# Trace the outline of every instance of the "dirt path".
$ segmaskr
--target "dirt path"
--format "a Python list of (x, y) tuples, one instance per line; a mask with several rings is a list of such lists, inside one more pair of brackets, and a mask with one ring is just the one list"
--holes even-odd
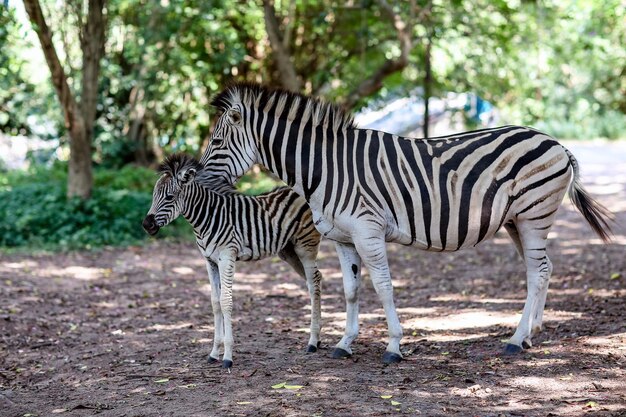
[[(235, 290), (235, 355), (232, 373), (205, 362), (211, 345), (212, 320), (210, 315), (209, 288), (203, 263), (193, 244), (153, 243), (144, 247), (37, 256), (0, 255), (0, 416), (96, 415), (111, 416), (378, 416), (390, 415), (461, 416), (626, 416), (626, 234), (622, 226), (613, 245), (601, 245), (568, 203), (560, 212), (549, 249), (555, 267), (546, 309), (546, 330), (534, 339), (535, 347), (516, 358), (500, 356), (504, 340), (512, 334), (525, 299), (523, 267), (505, 234), (471, 251), (443, 254), (422, 252), (395, 245), (389, 247), (397, 305), (405, 332), (402, 347), (407, 361), (387, 367), (379, 362), (385, 346), (386, 328), (381, 306), (367, 278), (361, 294), (361, 333), (354, 345), (355, 356), (347, 360), (331, 360), (330, 354), (344, 327), (344, 302), (338, 265), (331, 244), (324, 244), (320, 264), (323, 269), (323, 349), (315, 354), (304, 354), (309, 316), (305, 285), (284, 263), (273, 260), (240, 265)], [(618, 220), (626, 225), (626, 166), (616, 163), (608, 167), (582, 166), (595, 174), (584, 179), (587, 188), (618, 214)], [(290, 388), (271, 388), (285, 381)]]

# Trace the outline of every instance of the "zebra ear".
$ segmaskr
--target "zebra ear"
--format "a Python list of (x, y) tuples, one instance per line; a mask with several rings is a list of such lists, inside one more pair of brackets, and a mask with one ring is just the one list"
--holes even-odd
[(179, 172), (177, 177), (180, 182), (182, 185), (186, 185), (194, 180), (197, 172), (195, 168), (188, 168), (180, 171)]

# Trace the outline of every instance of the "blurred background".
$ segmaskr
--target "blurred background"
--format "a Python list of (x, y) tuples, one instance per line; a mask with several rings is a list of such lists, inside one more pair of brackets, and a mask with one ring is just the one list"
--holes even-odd
[[(150, 204), (152, 187), (157, 177), (152, 168), (167, 154), (182, 150), (199, 156), (207, 144), (214, 113), (208, 104), (212, 96), (229, 82), (248, 80), (322, 97), (355, 112), (358, 125), (416, 137), (426, 137), (486, 126), (517, 124), (533, 126), (563, 140), (617, 140), (626, 138), (626, 4), (623, 0), (536, 1), (514, 0), (277, 0), (271, 1), (201, 0), (1, 0), (0, 11), (0, 251), (90, 248), (138, 243), (148, 238), (139, 225)], [(243, 192), (258, 193), (276, 184), (257, 169), (242, 179), (239, 186)], [(181, 219), (163, 231), (166, 238), (190, 237), (190, 228)]]

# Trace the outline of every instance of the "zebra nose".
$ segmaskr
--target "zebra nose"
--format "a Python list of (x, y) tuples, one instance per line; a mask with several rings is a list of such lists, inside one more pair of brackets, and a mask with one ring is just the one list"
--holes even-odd
[(150, 214), (145, 217), (142, 223), (142, 225), (145, 231), (149, 234), (153, 236), (159, 231), (159, 226), (156, 224), (154, 215)]

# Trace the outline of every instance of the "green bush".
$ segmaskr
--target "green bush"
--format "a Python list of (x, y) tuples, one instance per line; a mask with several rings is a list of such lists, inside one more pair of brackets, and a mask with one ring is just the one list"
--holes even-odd
[[(109, 245), (123, 245), (136, 244), (149, 238), (141, 226), (141, 222), (150, 207), (151, 201), (151, 189), (156, 177), (152, 170), (130, 168), (117, 171), (96, 171), (95, 182), (101, 185), (94, 188), (92, 198), (86, 201), (66, 198), (65, 175), (57, 176), (55, 169), (48, 170), (45, 176), (43, 170), (36, 170), (36, 174), (10, 172), (0, 175), (0, 246), (5, 248), (28, 247), (53, 250), (87, 248)], [(181, 217), (158, 233), (160, 237), (181, 237), (192, 238), (191, 227)], [(32, 182), (40, 178), (51, 180), (44, 182)]]
[(128, 165), (118, 170), (104, 169), (96, 169), (94, 175), (94, 188), (106, 188), (118, 190), (140, 191), (152, 193), (153, 188), (158, 176), (154, 170), (144, 167)]
[[(86, 201), (66, 198), (67, 164), (56, 163), (50, 167), (34, 166), (26, 171), (14, 171), (0, 172), (0, 248), (30, 248), (52, 250), (90, 248), (108, 245), (122, 245), (137, 244), (150, 239), (141, 226), (141, 222), (150, 207), (153, 187), (158, 177), (154, 170), (130, 165), (117, 170), (98, 168), (94, 169), (94, 187), (92, 198)], [(263, 172), (257, 171), (244, 176), (238, 185), (239, 190), (248, 194), (257, 194), (273, 188), (279, 183)], [(160, 231), (157, 238), (178, 238), (193, 239), (192, 227), (181, 217)]]

